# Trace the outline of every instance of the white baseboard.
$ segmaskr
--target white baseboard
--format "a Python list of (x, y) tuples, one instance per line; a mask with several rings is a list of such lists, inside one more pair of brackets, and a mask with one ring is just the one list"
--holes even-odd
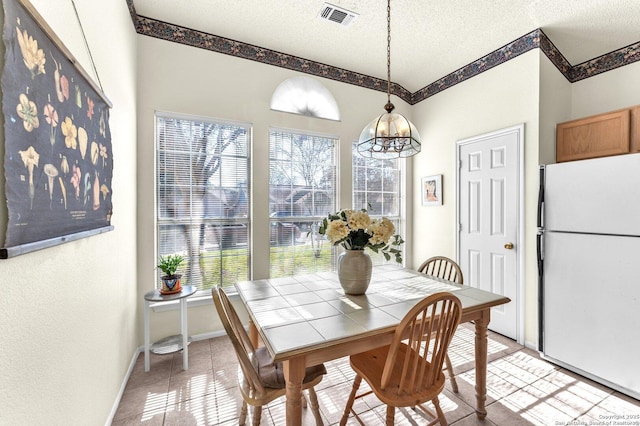
[(115, 400), (108, 418), (105, 423), (105, 426), (109, 426), (113, 421), (115, 415), (118, 408), (123, 395), (127, 384), (137, 360), (140, 351), (138, 348), (134, 353), (127, 371)]
[(531, 349), (535, 351), (538, 351), (538, 346), (537, 342), (527, 341), (525, 341), (524, 346), (529, 349)]

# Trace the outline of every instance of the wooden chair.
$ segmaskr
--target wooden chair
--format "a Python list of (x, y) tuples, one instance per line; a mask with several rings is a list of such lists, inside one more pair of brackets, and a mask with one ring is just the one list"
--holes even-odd
[(432, 257), (423, 262), (418, 269), (418, 271), (426, 274), (461, 284), (463, 284), (463, 277), (462, 272), (459, 266), (455, 261), (443, 256), (435, 256), (437, 257)]
[[(283, 367), (282, 363), (274, 363), (265, 347), (254, 348), (247, 333), (227, 295), (221, 287), (212, 288), (214, 304), (227, 334), (231, 341), (235, 350), (239, 364), (238, 382), (243, 401), (241, 412), (239, 419), (239, 425), (244, 425), (247, 413), (247, 404), (255, 407), (252, 425), (260, 425), (262, 406), (286, 394)], [(308, 391), (312, 411), (317, 425), (322, 425), (318, 402), (314, 387), (321, 382), (323, 376), (326, 372), (325, 365), (321, 364), (307, 368), (305, 376), (303, 380), (302, 389)], [(303, 395), (303, 406), (307, 405)]]
[[(438, 422), (442, 425), (447, 425), (446, 420), (439, 404), (438, 396), (444, 387), (445, 377), (442, 368), (447, 349), (460, 320), (462, 309), (459, 299), (451, 293), (441, 292), (429, 296), (421, 301), (407, 313), (396, 329), (391, 345), (350, 356), (350, 365), (357, 374), (340, 425), (345, 426), (350, 411), (357, 415), (352, 409), (354, 400), (372, 392), (387, 405), (386, 422), (387, 426), (394, 425), (395, 407), (418, 407), (435, 419), (429, 425)], [(368, 383), (372, 391), (356, 396), (362, 379)], [(436, 414), (420, 405), (431, 400), (436, 410)]]
[[(437, 257), (432, 257), (423, 262), (418, 269), (418, 271), (423, 273), (460, 284), (463, 284), (463, 275), (460, 267), (455, 261), (443, 256), (435, 256)], [(447, 353), (445, 360), (445, 365), (453, 392), (458, 393), (458, 388), (451, 360)]]

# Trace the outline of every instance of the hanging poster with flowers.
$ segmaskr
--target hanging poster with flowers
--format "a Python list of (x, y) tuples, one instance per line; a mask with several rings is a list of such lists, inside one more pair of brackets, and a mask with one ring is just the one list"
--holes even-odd
[(2, 103), (4, 118), (4, 174), (6, 185), (4, 189), (8, 210), (8, 220), (3, 248), (0, 252), (1, 259), (113, 229), (110, 223), (112, 211), (112, 148), (110, 130), (108, 124), (110, 103), (27, 0), (3, 0), (4, 16), (3, 40), (5, 45), (4, 66), (2, 76)]

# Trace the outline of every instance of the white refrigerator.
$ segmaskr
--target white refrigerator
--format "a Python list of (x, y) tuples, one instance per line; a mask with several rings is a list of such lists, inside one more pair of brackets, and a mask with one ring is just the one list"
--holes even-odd
[(636, 398), (640, 398), (640, 154), (625, 155), (546, 165), (540, 168), (540, 187), (538, 217), (538, 243), (540, 350), (545, 358), (557, 364)]

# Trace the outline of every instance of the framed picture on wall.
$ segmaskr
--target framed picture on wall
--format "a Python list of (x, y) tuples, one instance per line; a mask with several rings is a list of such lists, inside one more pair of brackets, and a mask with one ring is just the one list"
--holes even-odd
[(442, 189), (442, 175), (433, 175), (421, 178), (421, 188), (422, 206), (437, 206), (442, 205), (442, 200), (443, 196)]
[(4, 153), (3, 174), (8, 216), (4, 245), (0, 247), (0, 260), (106, 232), (111, 231), (113, 158), (111, 135), (108, 123), (112, 104), (42, 17), (28, 0), (2, 0), (4, 11), (3, 40), (6, 52), (0, 84), (4, 117)]

